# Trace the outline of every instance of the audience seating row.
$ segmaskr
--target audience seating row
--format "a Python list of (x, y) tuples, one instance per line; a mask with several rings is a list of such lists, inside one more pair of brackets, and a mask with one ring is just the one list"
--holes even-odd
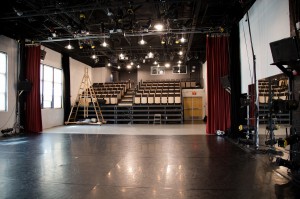
[(155, 89), (157, 90), (153, 89), (141, 89), (137, 91), (136, 90), (136, 94), (165, 94), (172, 93), (176, 93), (180, 94), (180, 89)]
[[(276, 100), (277, 99), (287, 100), (289, 95), (288, 92), (288, 87), (286, 78), (281, 80), (279, 80), (279, 83), (271, 82), (271, 91), (272, 99)], [(269, 81), (265, 80), (260, 80), (258, 84), (259, 98), (259, 102), (262, 103), (267, 103), (269, 102), (270, 90), (269, 90), (270, 88)]]
[(164, 82), (162, 81), (158, 82), (154, 81), (150, 82), (146, 81), (147, 82), (143, 82), (140, 86), (142, 87), (145, 86), (149, 87), (150, 86), (160, 86), (165, 87), (174, 86), (178, 87), (176, 86), (183, 88), (192, 88), (196, 87), (196, 81), (186, 81), (170, 82)]
[(89, 97), (82, 98), (80, 99), (78, 105), (81, 106), (87, 106), (91, 105), (92, 101), (98, 100), (99, 99), (103, 99), (105, 100), (105, 104), (118, 104), (118, 96), (113, 94), (108, 94), (106, 95), (100, 95), (96, 97), (98, 98), (87, 98)]
[(180, 104), (181, 102), (181, 95), (179, 94), (170, 93), (168, 94), (140, 94), (142, 95), (137, 94), (135, 95), (134, 100), (134, 104)]
[(168, 80), (162, 81), (164, 80), (156, 81), (149, 81), (149, 80), (141, 83), (136, 92), (134, 98), (133, 103), (136, 104), (180, 104), (181, 102), (181, 92), (180, 81), (178, 80)]

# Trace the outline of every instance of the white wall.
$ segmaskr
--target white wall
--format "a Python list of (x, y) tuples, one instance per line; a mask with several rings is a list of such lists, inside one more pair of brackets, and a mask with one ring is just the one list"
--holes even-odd
[(86, 68), (88, 70), (89, 78), (92, 84), (93, 75), (92, 74), (93, 71), (91, 67), (78, 61), (71, 58), (70, 59), (70, 83), (71, 101), (71, 105), (73, 105), (78, 95), (79, 89), (81, 85)]
[(102, 67), (98, 68), (93, 68), (92, 71), (93, 76), (92, 78), (92, 82), (94, 83), (98, 83), (111, 82), (111, 76), (110, 78), (111, 72), (111, 70), (106, 67)]
[[(58, 109), (42, 109), (41, 111), (42, 117), (42, 121), (43, 129), (51, 128), (52, 127), (56, 126), (63, 125), (64, 121), (64, 109), (62, 108)], [(40, 63), (44, 64), (57, 68), (61, 69), (62, 68), (61, 63), (61, 58), (62, 58), (61, 54), (45, 47), (41, 46), (41, 49), (45, 50), (46, 52), (45, 60)]]
[(12, 128), (14, 124), (16, 121), (16, 98), (17, 94), (16, 85), (17, 81), (18, 61), (18, 44), (16, 41), (1, 35), (0, 36), (0, 51), (7, 53), (8, 59), (8, 80), (7, 84), (8, 88), (8, 108), (6, 112), (1, 112), (0, 110), (0, 129)]
[[(256, 55), (257, 79), (260, 79), (282, 73), (276, 66), (269, 65), (274, 62), (273, 61), (269, 44), (270, 42), (279, 40), (290, 36), (289, 4), (289, 0), (257, 0), (254, 4), (249, 11), (249, 18), (253, 43), (254, 53)], [(240, 27), (240, 37), (241, 59), (241, 69), (242, 89), (242, 93), (247, 93), (248, 87), (249, 84), (254, 83), (253, 78), (253, 60), (250, 41), (248, 23), (246, 20), (246, 15), (239, 23)]]

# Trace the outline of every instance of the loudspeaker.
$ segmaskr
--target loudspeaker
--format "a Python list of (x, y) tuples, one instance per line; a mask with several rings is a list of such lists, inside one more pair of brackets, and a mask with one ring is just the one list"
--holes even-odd
[(32, 86), (31, 82), (27, 81), (21, 81), (19, 82), (18, 82), (17, 86), (17, 90), (20, 91), (31, 91)]
[(291, 62), (293, 62), (300, 61), (300, 58), (299, 39), (296, 38), (298, 37), (288, 37), (290, 38), (286, 38), (276, 41), (270, 43), (270, 47), (274, 63), (274, 64), (279, 63), (284, 64), (288, 64)]
[(229, 76), (224, 76), (220, 78), (221, 84), (222, 86), (227, 92), (231, 93), (231, 89), (230, 80)]
[(41, 50), (41, 61), (44, 61), (45, 57), (47, 52), (45, 50)]

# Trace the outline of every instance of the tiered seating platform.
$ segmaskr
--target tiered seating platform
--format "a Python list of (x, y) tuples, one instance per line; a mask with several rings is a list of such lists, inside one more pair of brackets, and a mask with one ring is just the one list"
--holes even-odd
[(181, 91), (180, 82), (178, 81), (146, 81), (144, 82), (140, 82), (137, 88), (134, 98), (134, 103), (135, 105), (142, 104), (147, 104), (149, 105), (154, 104), (158, 105), (159, 104), (170, 104), (168, 105), (177, 104), (181, 104)]
[[(261, 124), (265, 124), (268, 122), (269, 108), (269, 102), (273, 100), (288, 100), (289, 98), (288, 85), (288, 79), (286, 78), (280, 78), (280, 80), (278, 80), (274, 81), (275, 77), (273, 78), (270, 77), (270, 79), (260, 80), (258, 83), (259, 105), (259, 121)], [(283, 112), (281, 112), (277, 114), (276, 115), (276, 123), (281, 124), (289, 124), (290, 118), (290, 113), (287, 111)]]
[(118, 101), (122, 98), (129, 88), (129, 82), (118, 82), (116, 83), (94, 83), (93, 86), (95, 93), (98, 99), (104, 99), (106, 102), (106, 104), (118, 104)]

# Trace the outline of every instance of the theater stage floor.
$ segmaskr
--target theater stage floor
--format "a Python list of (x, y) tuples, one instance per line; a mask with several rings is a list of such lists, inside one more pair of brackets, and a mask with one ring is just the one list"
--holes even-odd
[(185, 124), (183, 125), (111, 125), (93, 126), (83, 125), (58, 127), (46, 130), (42, 134), (35, 136), (15, 136), (0, 139), (0, 198), (16, 199), (29, 198), (87, 199), (100, 198), (106, 199), (137, 198), (149, 199), (156, 198), (162, 199), (221, 198), (299, 198), (299, 191), (290, 181), (286, 173), (286, 168), (271, 166), (267, 155), (250, 153), (223, 137), (205, 135), (205, 124)]

